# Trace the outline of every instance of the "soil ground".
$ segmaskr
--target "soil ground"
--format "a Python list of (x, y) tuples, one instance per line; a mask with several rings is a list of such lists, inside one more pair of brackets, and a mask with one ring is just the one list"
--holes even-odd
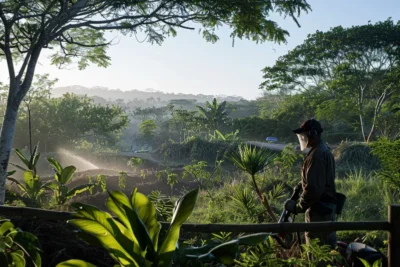
[[(146, 176), (143, 180), (139, 174), (128, 173), (126, 180), (125, 190), (120, 190), (119, 183), (120, 176), (118, 172), (111, 170), (97, 169), (95, 170), (89, 170), (75, 174), (73, 180), (69, 185), (70, 188), (83, 184), (88, 183), (88, 177), (92, 176), (95, 181), (98, 175), (101, 174), (107, 177), (106, 184), (107, 182), (106, 190), (110, 191), (115, 190), (122, 191), (129, 196), (134, 188), (137, 187), (139, 192), (148, 196), (153, 191), (158, 190), (163, 194), (169, 196), (171, 195), (171, 187), (167, 183), (165, 178), (160, 180), (157, 179), (155, 172), (145, 171)], [(107, 192), (102, 192), (100, 187), (93, 188), (92, 194), (89, 192), (85, 192), (73, 200), (97, 206), (98, 208), (102, 209), (106, 208), (105, 204), (108, 194)], [(174, 185), (172, 196), (181, 196), (183, 191), (195, 189), (197, 187), (197, 183), (188, 179), (183, 180), (179, 178), (182, 177), (182, 170), (175, 170), (174, 172), (178, 174), (179, 179), (178, 183)]]

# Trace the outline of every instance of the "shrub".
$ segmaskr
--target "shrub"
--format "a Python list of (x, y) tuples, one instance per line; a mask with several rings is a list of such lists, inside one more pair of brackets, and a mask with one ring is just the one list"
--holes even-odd
[(383, 168), (379, 172), (379, 177), (394, 189), (400, 193), (400, 140), (395, 141), (391, 141), (387, 138), (383, 138), (376, 142), (371, 145), (372, 149), (372, 154), (376, 155), (379, 159)]
[(343, 142), (333, 152), (335, 157), (336, 163), (338, 168), (351, 169), (357, 168), (362, 168), (367, 171), (375, 170), (379, 168), (379, 159), (375, 155), (371, 154), (371, 148), (368, 144), (362, 143), (355, 143)]

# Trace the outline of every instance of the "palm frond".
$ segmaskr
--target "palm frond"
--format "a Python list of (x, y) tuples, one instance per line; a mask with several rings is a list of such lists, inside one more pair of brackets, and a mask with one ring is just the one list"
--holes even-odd
[(265, 149), (249, 145), (239, 146), (238, 151), (232, 153), (228, 156), (231, 161), (240, 169), (245, 172), (253, 176), (260, 172), (268, 165), (273, 162), (274, 157), (273, 153)]

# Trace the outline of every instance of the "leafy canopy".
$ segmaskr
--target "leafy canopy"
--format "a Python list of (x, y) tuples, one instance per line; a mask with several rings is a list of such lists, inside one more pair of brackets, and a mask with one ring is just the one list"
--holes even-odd
[[(32, 129), (34, 141), (46, 145), (48, 149), (56, 148), (62, 145), (71, 145), (86, 140), (92, 143), (103, 142), (109, 144), (113, 144), (128, 123), (128, 117), (124, 110), (116, 105), (110, 106), (106, 106), (94, 103), (92, 99), (71, 94), (65, 94), (64, 97), (47, 99), (36, 99), (31, 103)], [(26, 114), (21, 112), (18, 118), (16, 127), (15, 142), (18, 146), (26, 146), (27, 132)]]
[[(309, 102), (315, 101), (318, 107), (318, 114), (308, 114), (312, 116), (317, 115), (336, 120), (343, 118), (349, 118), (348, 123), (353, 123), (358, 120), (364, 142), (370, 142), (389, 101), (400, 94), (400, 85), (398, 81), (400, 77), (400, 21), (396, 23), (389, 19), (382, 22), (346, 28), (339, 26), (325, 32), (318, 31), (308, 36), (304, 43), (298, 46), (287, 54), (279, 58), (273, 67), (266, 67), (263, 71), (265, 80), (260, 87), (270, 91), (293, 92), (303, 92)], [(317, 95), (320, 99), (314, 99)], [(321, 98), (325, 98), (322, 103)]]
[[(382, 87), (384, 81), (377, 83), (376, 78), (385, 74), (388, 79), (393, 75), (399, 62), (400, 42), (400, 21), (396, 25), (391, 19), (381, 22), (348, 28), (344, 28), (341, 26), (335, 27), (326, 32), (318, 31), (308, 36), (304, 43), (296, 47), (287, 54), (279, 58), (273, 67), (266, 67), (263, 71), (265, 80), (260, 86), (267, 90), (303, 90), (313, 88), (329, 92), (333, 97), (337, 94), (343, 94), (352, 89), (351, 86), (364, 84), (372, 89)], [(370, 89), (371, 96), (378, 93)]]
[(197, 106), (198, 109), (200, 113), (203, 117), (204, 118), (204, 122), (209, 129), (212, 130), (218, 130), (218, 127), (225, 123), (227, 119), (228, 115), (226, 108), (227, 101), (223, 101), (222, 103), (218, 103), (217, 99), (215, 97), (212, 102), (211, 104), (208, 100), (205, 104), (205, 107), (199, 106)]
[[(124, 34), (144, 36), (149, 43), (161, 44), (167, 36), (175, 36), (178, 28), (193, 29), (185, 24), (192, 21), (201, 25), (201, 33), (207, 41), (214, 42), (218, 40), (215, 30), (223, 24), (227, 25), (232, 29), (231, 38), (245, 38), (258, 42), (270, 41), (283, 42), (288, 35), (287, 31), (279, 27), (277, 23), (267, 18), (274, 12), (290, 17), (298, 24), (296, 17), (302, 12), (308, 12), (311, 8), (305, 0), (291, 1), (263, 1), (253, 0), (249, 1), (211, 0), (75, 0), (54, 1), (50, 0), (5, 0), (0, 3), (0, 52), (0, 56), (6, 58), (11, 78), (23, 79), (25, 71), (35, 65), (42, 49), (52, 49), (51, 59), (53, 64), (60, 66), (77, 61), (79, 68), (84, 69), (90, 62), (105, 67), (110, 64), (110, 59), (106, 54), (106, 49), (112, 44), (105, 39), (105, 31), (119, 30)], [(17, 74), (14, 66), (14, 60), (23, 60), (20, 70)], [(32, 81), (27, 82), (22, 87), (29, 87)]]

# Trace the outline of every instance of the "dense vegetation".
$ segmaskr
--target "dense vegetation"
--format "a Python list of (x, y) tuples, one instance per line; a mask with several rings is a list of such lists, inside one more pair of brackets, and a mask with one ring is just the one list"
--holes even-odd
[[(199, 234), (181, 231), (182, 223), (229, 223), (236, 224), (276, 222), (283, 208), (283, 203), (299, 180), (304, 154), (297, 150), (296, 137), (292, 132), (303, 120), (314, 117), (322, 122), (324, 129), (323, 138), (332, 148), (337, 166), (336, 189), (348, 197), (341, 221), (386, 220), (388, 204), (400, 203), (400, 45), (400, 23), (390, 20), (348, 28), (335, 27), (325, 32), (310, 34), (304, 42), (277, 60), (275, 65), (264, 69), (263, 97), (252, 101), (241, 99), (200, 96), (164, 97), (151, 96), (144, 100), (143, 95), (129, 99), (86, 96), (66, 92), (56, 96), (52, 94), (57, 81), (46, 74), (33, 76), (41, 50), (55, 47), (51, 62), (59, 67), (76, 61), (81, 70), (91, 63), (106, 67), (111, 59), (106, 54), (105, 30), (119, 30), (125, 34), (143, 30), (150, 42), (159, 44), (179, 28), (186, 28), (185, 21), (195, 21), (201, 25), (203, 37), (211, 43), (218, 40), (215, 30), (222, 23), (229, 24), (232, 38), (246, 38), (257, 42), (272, 41), (280, 43), (286, 40), (289, 33), (267, 17), (274, 12), (291, 17), (297, 24), (296, 15), (311, 10), (306, 1), (93, 1), (6, 1), (0, 2), (0, 59), (6, 59), (11, 83), (1, 86), (0, 111), (4, 115), (0, 140), (0, 203), (18, 207), (37, 208), (61, 211), (76, 211), (69, 223), (16, 218), (0, 220), (0, 266), (7, 266), (124, 266), (316, 266), (321, 262), (345, 264), (341, 253), (313, 242), (310, 246), (300, 246), (296, 236), (289, 246), (280, 235), (265, 233), (249, 235), (226, 232)], [(360, 240), (385, 252), (388, 239), (384, 232), (339, 232), (339, 239), (346, 241)], [(277, 137), (282, 149), (264, 143), (267, 136)], [(312, 252), (314, 259), (307, 259), (307, 252)], [(305, 219), (300, 214), (295, 220)]]

